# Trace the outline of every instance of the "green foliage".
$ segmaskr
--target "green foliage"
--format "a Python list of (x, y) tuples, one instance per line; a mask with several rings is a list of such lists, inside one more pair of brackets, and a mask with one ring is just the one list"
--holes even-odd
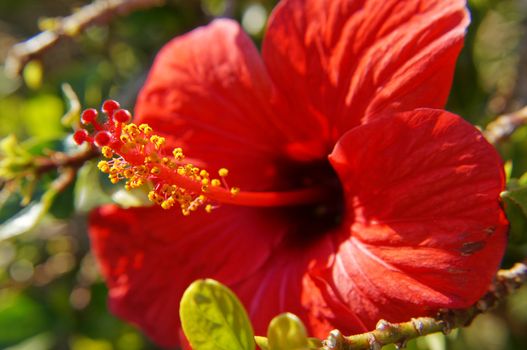
[(212, 350), (216, 349), (231, 350), (250, 350), (255, 349), (252, 327), (247, 314), (239, 300), (228, 288), (213, 280), (208, 279), (196, 281), (189, 286), (183, 295), (180, 307), (180, 314), (183, 330), (194, 350)]
[[(14, 292), (9, 292), (0, 294), (0, 320), (0, 348), (4, 348), (2, 345), (18, 342), (32, 336), (36, 335), (45, 330), (46, 319), (43, 307), (27, 296)], [(30, 318), (25, 315), (33, 315)]]
[(521, 177), (517, 178), (510, 178), (510, 174), (512, 173), (512, 162), (509, 162), (509, 164), (506, 168), (506, 174), (508, 178), (507, 190), (502, 193), (502, 197), (505, 199), (508, 199), (519, 207), (527, 218), (527, 173), (524, 173)]
[(521, 208), (525, 215), (527, 215), (527, 187), (522, 187), (504, 192), (503, 197), (511, 199), (511, 200)]
[(268, 340), (268, 350), (307, 350), (309, 345), (307, 334), (305, 327), (300, 319), (294, 315), (289, 313), (284, 313), (274, 318), (270, 323), (267, 334)]

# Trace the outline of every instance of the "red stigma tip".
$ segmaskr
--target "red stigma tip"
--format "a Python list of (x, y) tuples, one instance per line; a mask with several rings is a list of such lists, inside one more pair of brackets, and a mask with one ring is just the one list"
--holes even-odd
[(108, 115), (110, 117), (112, 117), (115, 110), (119, 109), (120, 108), (120, 104), (116, 101), (112, 100), (107, 100), (103, 103), (102, 110), (102, 111)]
[(84, 111), (81, 116), (81, 122), (86, 125), (89, 124), (93, 123), (96, 120), (98, 113), (95, 109), (91, 108)]
[(111, 140), (111, 134), (107, 131), (101, 131), (97, 133), (94, 138), (94, 143), (97, 147), (101, 147), (105, 146), (109, 144)]
[(124, 109), (118, 109), (118, 110), (114, 112), (113, 117), (115, 121), (122, 123), (126, 123), (130, 121), (131, 120), (131, 116), (130, 112)]
[(79, 129), (73, 134), (73, 138), (75, 142), (79, 145), (80, 145), (85, 142), (88, 138), (88, 133), (87, 131), (83, 129)]

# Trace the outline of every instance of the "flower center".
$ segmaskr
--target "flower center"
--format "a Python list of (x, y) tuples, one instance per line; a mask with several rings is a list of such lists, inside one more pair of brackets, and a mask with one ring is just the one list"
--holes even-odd
[(314, 242), (324, 234), (338, 227), (342, 223), (344, 212), (344, 195), (341, 183), (335, 171), (327, 159), (323, 160), (298, 164), (288, 164), (285, 172), (292, 182), (291, 184), (292, 188), (301, 187), (310, 187), (316, 184), (325, 190), (325, 197), (319, 199), (318, 201), (308, 202), (294, 206), (286, 207), (281, 210), (281, 215), (285, 216), (286, 221), (292, 225), (286, 238), (286, 245), (296, 248), (301, 248)]
[[(333, 195), (328, 190), (328, 185), (318, 179), (320, 171), (315, 171), (316, 176), (306, 179), (303, 171), (297, 174), (301, 180), (298, 184), (298, 189), (276, 192), (255, 192), (241, 191), (236, 187), (230, 187), (227, 183), (228, 170), (224, 168), (217, 170), (217, 175), (212, 176), (207, 169), (202, 169), (187, 161), (181, 148), (169, 149), (165, 144), (165, 139), (157, 134), (146, 124), (137, 125), (130, 122), (132, 117), (128, 111), (121, 109), (117, 102), (110, 100), (103, 104), (102, 110), (107, 116), (106, 120), (100, 121), (96, 110), (92, 109), (84, 110), (80, 121), (87, 126), (91, 126), (94, 130), (91, 135), (86, 129), (77, 130), (74, 135), (74, 140), (79, 144), (87, 142), (101, 149), (102, 155), (110, 160), (99, 161), (98, 168), (108, 175), (113, 184), (125, 180), (125, 189), (129, 190), (146, 185), (151, 187), (147, 198), (165, 209), (179, 207), (185, 216), (201, 207), (209, 213), (218, 204), (227, 204), (264, 207), (289, 206), (311, 207), (315, 214), (320, 216), (329, 207), (320, 203), (328, 203)], [(295, 183), (291, 188), (297, 188)]]

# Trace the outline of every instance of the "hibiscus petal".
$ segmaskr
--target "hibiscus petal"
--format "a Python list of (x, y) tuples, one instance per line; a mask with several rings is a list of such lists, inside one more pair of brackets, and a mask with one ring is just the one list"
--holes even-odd
[(282, 0), (273, 12), (263, 46), (263, 56), (269, 72), (278, 89), (288, 103), (290, 123), (296, 122), (299, 127), (309, 125), (313, 139), (326, 138), (332, 146), (341, 135), (353, 127), (386, 112), (410, 110), (420, 107), (442, 108), (449, 93), (456, 58), (462, 46), (464, 33), (469, 20), (464, 1), (460, 0), (437, 1), (433, 0), (402, 1), (398, 0), (375, 1), (369, 0)]
[(271, 108), (273, 88), (258, 52), (251, 40), (234, 21), (222, 19), (213, 21), (210, 25), (198, 28), (169, 42), (158, 54), (146, 82), (141, 91), (136, 106), (136, 122), (149, 124), (175, 147), (182, 147), (186, 155), (201, 162), (211, 170), (223, 167), (230, 168), (233, 185), (254, 190), (273, 187), (272, 179), (277, 171), (271, 158), (278, 154), (284, 137), (288, 137), (287, 133), (279, 132), (275, 122), (278, 116)]
[[(377, 120), (346, 133), (335, 147), (330, 159), (343, 184), (349, 216), (342, 232), (334, 263), (329, 269), (322, 270), (313, 276), (325, 280), (326, 288), (320, 289), (327, 303), (335, 303), (349, 306), (367, 328), (372, 328), (380, 318), (401, 322), (415, 316), (429, 314), (440, 307), (456, 308), (469, 306), (477, 300), (487, 289), (504, 253), (508, 223), (500, 206), (499, 195), (505, 185), (501, 161), (497, 153), (476, 129), (455, 115), (442, 111), (421, 109)], [(362, 325), (349, 325), (349, 331), (364, 330)]]
[(90, 236), (95, 253), (109, 288), (110, 307), (115, 314), (139, 325), (156, 343), (166, 346), (172, 346), (178, 344), (179, 312), (179, 302), (183, 292), (190, 283), (199, 278), (213, 278), (227, 285), (240, 283), (256, 273), (266, 262), (284, 233), (284, 226), (265, 211), (227, 206), (219, 208), (210, 214), (196, 212), (189, 217), (183, 217), (177, 212), (168, 212), (158, 208), (120, 209), (114, 206), (105, 206), (93, 212), (90, 219)]
[[(276, 316), (284, 312), (290, 312), (295, 314), (305, 321), (310, 334), (327, 334), (331, 329), (324, 323), (309, 320), (309, 310), (315, 297), (311, 292), (309, 277), (307, 273), (313, 265), (325, 265), (335, 250), (329, 232), (313, 244), (302, 246), (292, 246), (284, 241), (281, 245), (275, 248), (272, 255), (265, 264), (249, 277), (239, 283), (232, 285), (233, 289), (244, 303), (250, 316), (257, 335), (265, 335), (270, 321)], [(282, 227), (286, 227), (289, 234), (296, 229), (294, 223), (284, 222)]]

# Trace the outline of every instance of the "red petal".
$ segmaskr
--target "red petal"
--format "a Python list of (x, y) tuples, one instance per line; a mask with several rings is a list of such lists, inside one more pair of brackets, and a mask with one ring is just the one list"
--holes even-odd
[(229, 178), (233, 185), (252, 190), (273, 187), (271, 179), (277, 171), (273, 162), (269, 160), (278, 154), (286, 134), (278, 131), (275, 122), (279, 117), (271, 107), (273, 88), (258, 52), (251, 40), (240, 28), (236, 22), (223, 19), (174, 39), (161, 50), (155, 61), (146, 83), (140, 93), (136, 107), (136, 122), (150, 124), (156, 132), (162, 133), (175, 147), (182, 147), (187, 156), (202, 161), (209, 171), (226, 166), (231, 171)]
[[(257, 335), (265, 335), (270, 321), (276, 316), (284, 312), (292, 312), (304, 320), (311, 334), (318, 330), (331, 331), (324, 325), (315, 322), (309, 323), (309, 309), (312, 304), (314, 297), (311, 293), (307, 273), (314, 264), (324, 265), (334, 251), (334, 247), (331, 242), (331, 234), (327, 233), (314, 244), (300, 247), (283, 244), (275, 249), (265, 265), (245, 280), (232, 286), (233, 289), (244, 303), (250, 316)], [(284, 222), (283, 227), (289, 227), (286, 232), (290, 233), (295, 227)]]
[(114, 313), (138, 325), (160, 345), (172, 346), (178, 343), (179, 313), (179, 303), (182, 293), (190, 283), (199, 278), (213, 278), (229, 285), (240, 283), (257, 272), (267, 260), (284, 233), (286, 227), (265, 212), (237, 207), (221, 207), (210, 214), (194, 213), (189, 217), (181, 217), (180, 213), (164, 211), (157, 208), (138, 208), (125, 210), (112, 206), (105, 206), (92, 213), (90, 223), (90, 236), (94, 251), (110, 290), (110, 307)]
[[(327, 303), (346, 305), (361, 319), (366, 328), (372, 328), (379, 319), (402, 321), (414, 316), (429, 314), (438, 308), (456, 308), (470, 306), (486, 291), (500, 263), (506, 243), (507, 221), (500, 206), (499, 195), (504, 185), (502, 165), (498, 154), (476, 129), (458, 117), (443, 111), (423, 109), (382, 119), (354, 129), (343, 136), (329, 157), (342, 182), (346, 195), (348, 211), (353, 213), (348, 219), (349, 226), (340, 235), (341, 242), (332, 267), (319, 272), (317, 276), (325, 281), (328, 288), (322, 290)], [(360, 325), (349, 325), (349, 331), (366, 330)]]
[(430, 0), (403, 1), (399, 0), (374, 1), (362, 0), (282, 0), (273, 12), (263, 46), (263, 56), (269, 72), (279, 91), (289, 103), (290, 117), (311, 128), (314, 140), (321, 137), (329, 140), (328, 144), (333, 144), (349, 129), (384, 112), (410, 110), (419, 107), (443, 108), (449, 92), (456, 58), (462, 46), (464, 32), (469, 21), (464, 0)]

